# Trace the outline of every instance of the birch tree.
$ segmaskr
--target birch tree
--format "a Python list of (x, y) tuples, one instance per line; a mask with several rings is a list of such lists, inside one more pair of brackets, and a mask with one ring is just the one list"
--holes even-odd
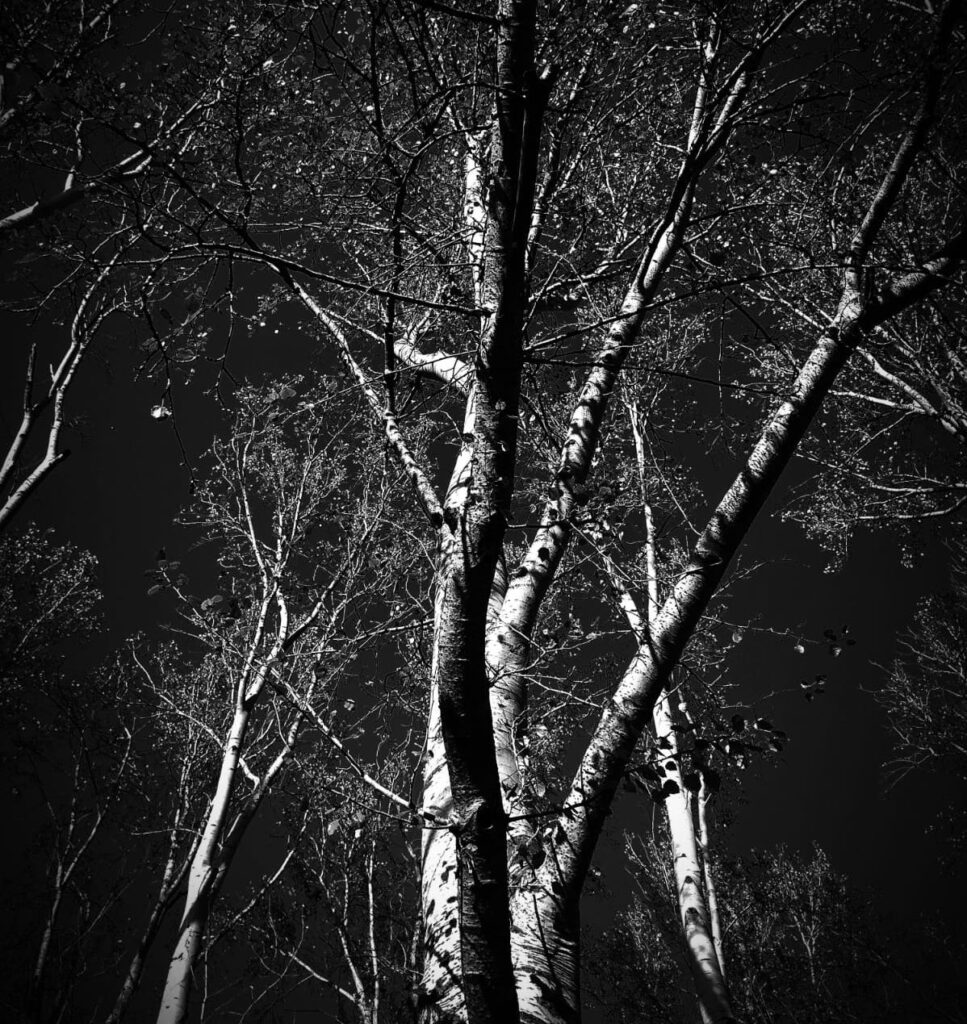
[[(553, 16), (530, 0), (486, 4), (356, 3), (329, 9), (296, 2), (272, 9), (253, 0), (214, 15), (218, 75), (201, 123), (175, 155), (152, 151), (153, 220), (145, 232), (143, 324), (158, 354), (190, 346), (184, 321), (157, 330), (157, 303), (193, 288), (196, 323), (230, 345), (242, 322), (253, 332), (293, 326), (341, 378), (395, 469), (393, 499), (408, 497), (423, 525), (398, 529), (397, 551), (418, 566), (415, 589), (433, 610), (420, 800), (383, 794), (420, 829), (419, 1013), (423, 1021), (572, 1022), (580, 1019), (580, 912), (583, 889), (616, 794), (650, 722), (665, 730), (663, 694), (750, 529), (855, 355), (960, 294), (966, 241), (959, 198), (942, 198), (929, 168), (962, 93), (961, 5), (921, 11), (895, 4), (882, 25), (857, 8), (798, 1), (674, 7), (597, 3), (568, 5)], [(573, 543), (591, 511), (615, 529), (616, 482), (605, 470), (624, 461), (613, 396), (630, 377), (647, 406), (652, 376), (747, 394), (723, 447), (740, 463), (735, 480), (710, 514), (698, 482), (681, 513), (689, 549), (659, 595), (632, 593), (643, 627), (603, 679), (563, 670), (569, 655), (549, 638), (569, 633), (599, 596), (596, 581), (577, 570)], [(219, 728), (224, 762), (198, 852), (160, 1019), (183, 1020), (222, 848), (231, 849), (228, 815), (251, 717), (279, 679), (294, 716), (308, 715), (325, 740), (326, 722), (303, 708), (312, 673), (281, 657), (300, 628), (277, 581), (288, 551), (284, 515), (266, 544), (245, 513), (241, 534), (258, 599), (241, 613), (231, 715)], [(559, 792), (543, 783), (538, 724), (563, 706), (576, 722)], [(689, 316), (718, 332), (669, 358), (658, 326)], [(622, 544), (648, 543), (641, 506), (624, 523)], [(729, 1020), (732, 1012), (709, 971), (717, 997), (701, 1000), (708, 1019)], [(770, 363), (739, 332), (750, 323), (779, 353)], [(960, 181), (964, 154), (954, 147), (943, 158), (945, 180)], [(130, 224), (144, 219), (135, 189), (120, 204)], [(212, 605), (188, 616), (201, 636)], [(660, 439), (649, 419), (640, 444), (654, 447)], [(856, 40), (847, 61), (832, 34)], [(721, 958), (702, 935), (704, 964)], [(836, 160), (842, 137), (851, 143), (850, 161)], [(780, 156), (793, 186), (778, 188)], [(798, 251), (797, 223), (809, 237), (805, 253)], [(291, 397), (314, 402), (308, 382)], [(702, 476), (684, 459), (679, 475)]]
[[(800, 854), (781, 847), (718, 860), (724, 915), (735, 967), (734, 1002), (742, 1020), (785, 1022), (808, 1016), (821, 1020), (902, 1019), (927, 1014), (937, 1020), (960, 1021), (963, 1012), (941, 979), (957, 955), (957, 945), (922, 921), (897, 922), (874, 912), (872, 895), (833, 870), (826, 852), (817, 847)], [(601, 967), (612, 990), (598, 983), (593, 1002), (621, 1024), (649, 1020), (686, 1021), (694, 1018), (691, 993), (683, 990), (684, 973), (674, 943), (655, 943), (655, 936), (674, 928), (677, 905), (674, 881), (662, 840), (649, 847), (637, 846), (635, 895), (630, 908), (602, 951), (612, 968)], [(912, 963), (922, 957), (936, 964), (934, 971)], [(917, 952), (910, 950), (910, 935), (916, 935)]]
[[(83, 668), (71, 663), (75, 647), (101, 642), (100, 595), (95, 586), (96, 563), (92, 556), (55, 543), (35, 528), (4, 536), (0, 549), (4, 585), (0, 602), (5, 760), (12, 783), (11, 811), (20, 818), (23, 847), (10, 862), (15, 865), (19, 908), (10, 908), (10, 935), (19, 949), (6, 973), (5, 1004), (33, 1021), (68, 1019), (78, 1004), (91, 999), (90, 963), (115, 966), (124, 953), (123, 914), (132, 877), (152, 861), (151, 842), (142, 840), (159, 826), (170, 830), (165, 881), (177, 887), (176, 856), (186, 818), (184, 805), (191, 772), (201, 766), (189, 738), (180, 735), (172, 756), (182, 771), (170, 773), (154, 762), (152, 744), (162, 737), (151, 726), (151, 711), (119, 661)], [(141, 944), (142, 959), (159, 926), (170, 892), (163, 883), (159, 900), (152, 907)], [(137, 987), (141, 971), (133, 966), (117, 1004), (117, 1021)]]
[[(188, 579), (180, 563), (161, 558), (151, 591), (169, 591), (179, 602), (185, 625), (211, 653), (200, 671), (210, 679), (206, 701), (182, 704), (134, 654), (151, 687), (174, 713), (198, 721), (219, 749), (219, 763), (186, 876), (187, 891), (157, 1020), (167, 1023), (186, 1019), (192, 982), (206, 938), (215, 898), (256, 815), (291, 760), (302, 733), (314, 727), (338, 744), (324, 718), (335, 681), (360, 655), (368, 640), (361, 627), (367, 604), (378, 600), (393, 561), (385, 561), (380, 574), (368, 579), (369, 594), (360, 593), (360, 577), (380, 548), (378, 533), (384, 527), (379, 482), (363, 485), (361, 499), (349, 491), (351, 420), (327, 432), (313, 402), (291, 408), (295, 390), (285, 382), (274, 389), (247, 395), (233, 434), (225, 445), (216, 447), (212, 484), (200, 490), (198, 523), (218, 546), (223, 588), (202, 599), (187, 592)], [(308, 578), (300, 578), (299, 567), (312, 551)]]

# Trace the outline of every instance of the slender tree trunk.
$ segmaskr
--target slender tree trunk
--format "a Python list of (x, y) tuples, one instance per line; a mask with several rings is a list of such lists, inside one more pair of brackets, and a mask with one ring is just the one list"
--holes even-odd
[[(523, 720), (526, 703), (526, 673), (531, 653), (531, 638), (542, 603), (566, 551), (572, 532), (571, 521), (576, 495), (588, 477), (604, 417), (622, 366), (639, 335), (647, 308), (681, 239), (691, 202), (689, 189), (663, 228), (659, 230), (621, 307), (621, 315), (609, 331), (573, 412), (553, 495), (545, 507), (542, 523), (519, 569), (510, 576), (498, 623), (492, 629), (487, 649), (489, 671), (494, 682), (494, 700), (499, 702), (498, 763), (504, 770), (502, 781), (505, 793), (521, 794), (515, 727)], [(528, 891), (514, 900), (514, 959), (522, 1018), (533, 1024), (573, 1024), (580, 1019), (579, 938), (580, 886), (564, 885), (556, 873), (550, 876), (546, 860)]]
[(29, 1012), (37, 1022), (43, 1019), (44, 987), (48, 956), (55, 926), (57, 922), (62, 901), (64, 882), (62, 865), (58, 863), (55, 874), (54, 887), (54, 896), (44, 926), (37, 956), (31, 976), (28, 992), (27, 1004)]
[(155, 940), (174, 893), (162, 891), (153, 905), (136, 950), (130, 962), (121, 988), (110, 1013), (105, 1019), (105, 1024), (118, 1024), (124, 1017), (131, 1001), (140, 985), (147, 956)]
[(547, 890), (578, 898), (598, 837), (632, 753), (673, 668), (731, 559), (849, 354), (858, 331), (859, 304), (854, 296), (846, 295), (833, 328), (821, 338), (797, 377), (792, 393), (771, 418), (744, 468), (728, 491), (697, 542), (691, 560), (662, 607), (648, 643), (640, 645), (613, 697), (609, 700), (575, 776), (565, 810), (553, 828), (547, 856), (537, 876)]
[(712, 936), (723, 980), (727, 985), (727, 971), (724, 953), (724, 943), (711, 858), (711, 854), (707, 816), (707, 806), (709, 794), (703, 777), (696, 799), (704, 883)]
[(167, 855), (158, 892), (137, 946), (130, 962), (121, 988), (110, 1013), (105, 1020), (105, 1024), (118, 1024), (123, 1018), (133, 997), (140, 985), (147, 956), (156, 938), (162, 922), (193, 859), (195, 847), (191, 846), (186, 850), (180, 866), (176, 868), (178, 845), (182, 825), (188, 802), (188, 795), (191, 782), (190, 776), (193, 765), (190, 757), (186, 752), (182, 767), (179, 789), (179, 795), (169, 836)]
[(193, 971), (200, 951), (210, 912), (212, 891), (218, 875), (216, 853), (225, 822), (251, 711), (241, 696), (226, 741), (216, 790), (199, 845), (188, 873), (188, 892), (176, 944), (170, 961), (157, 1024), (181, 1024), (186, 1019), (193, 979)]
[[(656, 702), (653, 714), (655, 736), (660, 749), (670, 752), (664, 761), (665, 778), (674, 784), (675, 791), (668, 794), (664, 802), (671, 843), (679, 914), (689, 964), (704, 1024), (724, 1024), (734, 1020), (727, 988), (709, 925), (709, 915), (703, 891), (703, 876), (689, 794), (684, 782), (669, 694), (666, 690)], [(644, 500), (646, 566), (648, 589), (648, 612), (645, 642), (650, 643), (659, 608), (656, 543), (652, 511), (649, 502)], [(641, 481), (644, 487), (644, 448), (634, 408), (632, 422)]]

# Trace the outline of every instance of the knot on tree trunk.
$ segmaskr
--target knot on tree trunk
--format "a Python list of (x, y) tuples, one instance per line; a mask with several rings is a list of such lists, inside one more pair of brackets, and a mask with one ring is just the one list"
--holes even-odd
[(505, 829), (508, 823), (508, 817), (501, 806), (497, 808), (482, 800), (477, 800), (462, 811), (455, 810), (451, 813), (448, 824), (449, 830), (457, 837), (458, 841), (469, 836), (480, 836), (496, 828)]

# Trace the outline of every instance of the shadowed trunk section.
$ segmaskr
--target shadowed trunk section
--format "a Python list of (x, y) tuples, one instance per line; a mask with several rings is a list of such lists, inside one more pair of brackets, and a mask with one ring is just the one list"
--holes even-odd
[[(441, 939), (456, 926), (459, 930), (459, 971), (467, 1024), (512, 1024), (518, 1017), (510, 943), (510, 915), (506, 845), (507, 824), (495, 752), (485, 645), (489, 607), (504, 539), (516, 465), (525, 293), (524, 251), (531, 218), (542, 117), (548, 91), (534, 69), (536, 3), (532, 0), (501, 0), (498, 11), (496, 117), (491, 138), (485, 202), (488, 215), (484, 233), (481, 294), (487, 314), (482, 321), (460, 453), (445, 506), (443, 536), (438, 562), (434, 681), (450, 794), (450, 824), (456, 840), (457, 915), (435, 932)], [(424, 844), (424, 868), (440, 870), (439, 878), (423, 878), (425, 926), (433, 929), (438, 899), (444, 896), (450, 861), (438, 839)], [(445, 983), (457, 973), (452, 951), (437, 965), (435, 983)], [(436, 987), (423, 993), (438, 1003), (457, 1004), (454, 997)], [(440, 751), (428, 751), (427, 768), (431, 768)], [(467, 213), (478, 224), (478, 210)], [(429, 1020), (440, 1014), (428, 1009)], [(434, 743), (435, 722), (428, 743)], [(442, 773), (436, 769), (441, 791)]]

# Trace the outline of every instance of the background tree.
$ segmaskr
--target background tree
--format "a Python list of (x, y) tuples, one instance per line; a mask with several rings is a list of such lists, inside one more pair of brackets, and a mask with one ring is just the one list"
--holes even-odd
[[(952, 1022), (964, 1019), (956, 989), (945, 975), (958, 954), (950, 939), (926, 926), (917, 930), (918, 952), (909, 950), (909, 933), (873, 912), (870, 894), (852, 886), (833, 870), (821, 848), (800, 856), (781, 848), (732, 859), (717, 860), (724, 922), (732, 966), (732, 994), (741, 1020), (783, 1022), (809, 1017), (821, 1021), (903, 1020), (923, 1016)], [(616, 960), (593, 993), (619, 1021), (685, 1021), (693, 1019), (683, 947), (667, 939), (675, 931), (676, 885), (666, 862), (666, 834), (641, 842), (633, 840), (636, 890), (633, 906), (605, 943), (602, 955)], [(920, 958), (934, 962), (934, 970), (924, 970)], [(631, 975), (638, 977), (629, 990), (623, 989)]]
[[(889, 668), (883, 687), (877, 691), (877, 699), (887, 714), (894, 741), (894, 755), (888, 767), (895, 782), (911, 774), (942, 778), (954, 790), (962, 782), (967, 764), (965, 753), (965, 682), (967, 678), (967, 620), (965, 616), (963, 551), (957, 548), (952, 553), (952, 587), (949, 593), (929, 597), (920, 604), (913, 626), (900, 643), (901, 654)], [(956, 800), (949, 808), (949, 836), (958, 850), (963, 846), (964, 809)]]

